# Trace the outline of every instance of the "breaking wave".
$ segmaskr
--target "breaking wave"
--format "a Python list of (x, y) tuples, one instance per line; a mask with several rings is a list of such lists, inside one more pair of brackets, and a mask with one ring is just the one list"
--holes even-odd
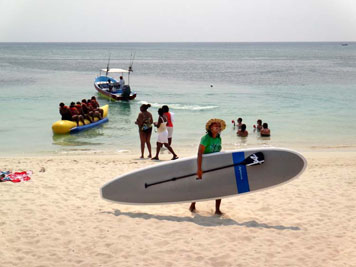
[[(174, 104), (160, 103), (150, 103), (152, 107), (159, 108), (163, 106), (164, 105), (168, 105), (170, 109), (175, 110), (189, 110), (196, 111), (205, 110), (209, 110), (218, 108), (218, 106), (209, 106), (191, 105)], [(140, 104), (148, 104), (148, 102), (146, 101), (140, 101)]]

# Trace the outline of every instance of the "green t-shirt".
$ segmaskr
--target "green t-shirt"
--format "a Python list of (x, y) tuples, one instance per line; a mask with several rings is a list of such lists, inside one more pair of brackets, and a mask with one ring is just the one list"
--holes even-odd
[(210, 136), (208, 135), (210, 134), (207, 134), (201, 138), (201, 140), (200, 144), (205, 146), (204, 154), (207, 154), (221, 151), (222, 146), (221, 145), (221, 138), (219, 137), (214, 138)]

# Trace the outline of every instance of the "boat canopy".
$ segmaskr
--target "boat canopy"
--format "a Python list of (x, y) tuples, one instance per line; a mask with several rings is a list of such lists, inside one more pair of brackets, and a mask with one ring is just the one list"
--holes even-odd
[[(129, 73), (129, 71), (127, 70), (116, 68), (110, 68), (108, 72), (109, 73)], [(105, 72), (108, 70), (106, 69), (101, 69), (101, 71)]]

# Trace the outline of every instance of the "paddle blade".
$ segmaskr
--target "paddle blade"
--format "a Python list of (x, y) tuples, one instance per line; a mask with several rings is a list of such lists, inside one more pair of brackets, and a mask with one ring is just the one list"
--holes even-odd
[(260, 165), (264, 163), (264, 156), (262, 152), (257, 152), (253, 154), (252, 154), (245, 159), (241, 164), (244, 165), (249, 166)]

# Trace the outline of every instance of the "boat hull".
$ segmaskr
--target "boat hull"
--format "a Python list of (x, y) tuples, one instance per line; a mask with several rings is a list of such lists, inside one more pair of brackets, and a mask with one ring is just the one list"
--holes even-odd
[[(123, 92), (123, 90), (118, 90), (117, 88), (118, 83), (114, 78), (105, 76), (100, 76), (95, 79), (94, 86), (98, 93), (103, 97), (109, 100), (114, 101), (128, 101), (132, 100), (136, 98), (136, 93), (131, 91), (130, 87), (128, 85), (124, 86), (125, 89), (125, 87), (131, 92), (126, 95)], [(115, 88), (116, 88), (116, 92), (111, 92), (108, 90), (108, 86), (107, 81), (110, 80)]]
[(130, 96), (128, 97), (123, 97), (120, 95), (108, 92), (107, 91), (100, 88), (98, 88), (95, 84), (95, 88), (101, 96), (109, 100), (116, 101), (127, 101), (132, 100), (136, 98), (136, 93), (130, 94)]

